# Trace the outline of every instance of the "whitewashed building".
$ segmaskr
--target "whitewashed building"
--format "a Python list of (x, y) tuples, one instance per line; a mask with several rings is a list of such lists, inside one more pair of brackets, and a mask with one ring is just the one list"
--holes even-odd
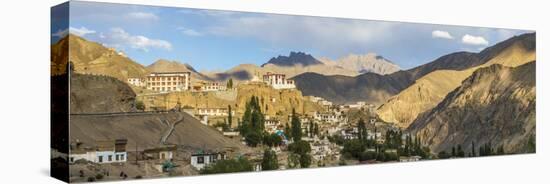
[[(228, 108), (197, 108), (196, 114), (200, 116), (228, 116)], [(233, 115), (236, 113), (233, 111), (230, 113)]]
[(340, 113), (336, 112), (330, 112), (326, 113), (314, 112), (314, 119), (318, 121), (321, 121), (331, 123), (336, 123), (343, 122), (347, 121), (347, 120), (346, 116)]
[(127, 81), (128, 84), (135, 86), (141, 87), (145, 87), (146, 85), (146, 83), (140, 78), (128, 78)]
[(148, 159), (161, 160), (172, 160), (175, 156), (177, 149), (177, 147), (175, 146), (164, 146), (160, 147), (154, 148), (144, 150), (143, 152), (145, 157)]
[(267, 74), (263, 75), (263, 81), (269, 85), (276, 89), (292, 89), (296, 88), (295, 83), (293, 80), (286, 79), (286, 75), (284, 74), (277, 74), (268, 72)]
[(205, 92), (212, 91), (222, 91), (226, 90), (226, 85), (218, 82), (199, 82), (198, 84), (194, 85), (193, 89), (196, 91), (201, 91)]
[(191, 165), (196, 168), (196, 169), (201, 170), (207, 166), (208, 165), (214, 163), (218, 160), (223, 160), (227, 159), (227, 155), (225, 153), (221, 152), (216, 152), (214, 153), (200, 153), (192, 154), (191, 157)]
[(97, 141), (95, 149), (89, 149), (85, 150), (76, 148), (75, 150), (71, 150), (69, 156), (69, 163), (73, 163), (81, 159), (100, 164), (107, 163), (122, 163), (127, 161), (127, 154), (126, 149), (127, 139), (118, 139), (114, 141)]
[(190, 72), (155, 72), (148, 75), (146, 81), (146, 87), (151, 90), (160, 92), (183, 91), (189, 90), (191, 81), (190, 76), (191, 76)]
[(269, 133), (273, 133), (277, 131), (281, 125), (280, 121), (276, 119), (266, 119), (264, 122), (264, 127), (265, 131), (267, 131)]

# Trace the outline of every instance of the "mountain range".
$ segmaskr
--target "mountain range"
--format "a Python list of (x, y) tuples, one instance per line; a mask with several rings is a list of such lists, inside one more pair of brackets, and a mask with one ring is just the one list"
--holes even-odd
[[(113, 48), (109, 48), (99, 43), (87, 40), (74, 34), (70, 34), (51, 46), (53, 50), (58, 50), (52, 56), (52, 73), (58, 71), (64, 71), (65, 67), (55, 63), (55, 61), (64, 61), (57, 57), (69, 56), (69, 60), (73, 63), (74, 68), (77, 73), (91, 74), (111, 76), (124, 81), (128, 78), (133, 77), (142, 77), (151, 72), (168, 71), (180, 71), (191, 72), (193, 78), (199, 81), (225, 81), (232, 77), (236, 82), (250, 80), (255, 76), (260, 76), (268, 72), (285, 74), (288, 78), (308, 72), (321, 74), (329, 76), (333, 75), (356, 76), (362, 73), (374, 73), (385, 74), (399, 70), (399, 67), (380, 56), (374, 54), (360, 55), (350, 55), (336, 61), (321, 60), (317, 59), (311, 55), (303, 52), (292, 52), (287, 56), (281, 56), (273, 57), (265, 63), (259, 66), (251, 64), (240, 64), (226, 71), (220, 72), (206, 72), (202, 73), (195, 70), (191, 65), (177, 61), (172, 61), (164, 59), (160, 59), (148, 66), (144, 66), (134, 61), (122, 53)], [(70, 50), (72, 54), (63, 54)]]
[[(505, 41), (501, 42), (478, 53), (462, 52), (453, 53), (440, 57), (435, 60), (411, 69), (398, 71), (387, 75), (382, 75), (371, 73), (362, 74), (354, 77), (332, 76), (328, 76), (311, 73), (305, 73), (294, 77), (298, 89), (302, 91), (304, 95), (309, 95), (318, 96), (337, 103), (352, 103), (358, 100), (365, 101), (376, 104), (383, 104), (390, 98), (414, 84), (417, 80), (430, 73), (439, 70), (464, 70), (484, 64), (501, 54), (505, 54), (510, 46), (524, 49), (529, 51), (533, 51), (535, 47), (535, 32), (513, 37)], [(505, 55), (500, 56), (506, 59)], [(353, 90), (353, 93), (348, 92)], [(442, 81), (447, 79), (441, 79)]]

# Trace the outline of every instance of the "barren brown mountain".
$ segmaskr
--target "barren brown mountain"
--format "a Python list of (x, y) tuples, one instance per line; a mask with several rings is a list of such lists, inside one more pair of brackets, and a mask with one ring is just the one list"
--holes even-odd
[(344, 57), (338, 59), (334, 61), (329, 59), (325, 58), (318, 59), (326, 65), (342, 68), (347, 70), (356, 72), (361, 73), (365, 73), (369, 72), (384, 75), (393, 73), (401, 70), (399, 66), (393, 63), (385, 58), (374, 53), (370, 53), (362, 55), (350, 54)]
[(407, 131), (421, 138), (423, 144), (430, 146), (432, 152), (448, 151), (454, 146), (461, 145), (464, 150), (471, 150), (472, 144), (477, 147), (490, 143), (493, 148), (503, 146), (505, 153), (522, 153), (527, 152), (529, 138), (535, 135), (535, 112), (536, 100), (535, 75), (536, 65), (534, 61), (514, 68), (496, 64), (478, 69), (457, 88), (446, 96), (444, 100), (431, 110), (419, 116), (410, 126)]
[(177, 61), (171, 61), (164, 59), (160, 59), (155, 62), (147, 66), (146, 69), (149, 72), (190, 72), (193, 80), (207, 81), (211, 79), (210, 78), (198, 72), (190, 65), (186, 63), (182, 63)]
[(57, 43), (52, 45), (52, 49), (57, 49), (65, 47), (68, 47), (70, 52), (69, 57), (69, 61), (73, 63), (75, 73), (102, 75), (111, 76), (123, 81), (130, 77), (143, 77), (147, 72), (143, 66), (133, 61), (122, 53), (114, 49), (108, 48), (99, 43), (93, 42), (72, 34), (70, 34)]
[[(420, 114), (431, 109), (441, 102), (446, 95), (460, 85), (462, 81), (472, 74), (476, 69), (489, 66), (496, 64), (513, 67), (535, 60), (536, 51), (532, 45), (526, 44), (525, 40), (531, 39), (535, 35), (518, 37), (523, 39), (512, 38), (511, 41), (506, 41), (508, 47), (503, 47), (496, 53), (491, 53), (492, 58), (484, 64), (463, 70), (437, 70), (426, 75), (420, 78), (413, 84), (396, 95), (392, 97), (377, 110), (378, 117), (387, 122), (393, 122), (403, 128), (408, 127), (416, 118)], [(535, 44), (533, 41), (529, 43)], [(488, 50), (495, 50), (490, 48)]]

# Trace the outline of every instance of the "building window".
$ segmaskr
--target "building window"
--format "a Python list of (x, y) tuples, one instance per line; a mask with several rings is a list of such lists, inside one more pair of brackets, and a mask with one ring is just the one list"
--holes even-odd
[(112, 160), (112, 155), (108, 155), (108, 161), (111, 162)]
[(74, 162), (74, 157), (70, 157), (70, 162)]
[(199, 164), (203, 164), (204, 162), (204, 156), (200, 156), (198, 157), (197, 158), (197, 163)]
[(119, 155), (116, 155), (115, 158), (116, 161), (119, 161)]
[(98, 156), (98, 162), (101, 163), (103, 162), (103, 156)]

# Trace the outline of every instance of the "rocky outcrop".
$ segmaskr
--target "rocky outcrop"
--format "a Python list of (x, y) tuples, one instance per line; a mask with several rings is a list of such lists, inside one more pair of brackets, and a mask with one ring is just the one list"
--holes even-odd
[(535, 80), (536, 65), (534, 61), (515, 68), (507, 67), (498, 64), (478, 69), (457, 88), (446, 96), (444, 100), (435, 107), (419, 116), (410, 126), (407, 131), (421, 138), (423, 144), (430, 146), (432, 152), (449, 151), (453, 146), (461, 145), (464, 150), (471, 150), (472, 142), (478, 146), (489, 143), (495, 148), (503, 146), (505, 153), (522, 153), (527, 152), (527, 143), (530, 136), (534, 136), (535, 132), (536, 99)]

